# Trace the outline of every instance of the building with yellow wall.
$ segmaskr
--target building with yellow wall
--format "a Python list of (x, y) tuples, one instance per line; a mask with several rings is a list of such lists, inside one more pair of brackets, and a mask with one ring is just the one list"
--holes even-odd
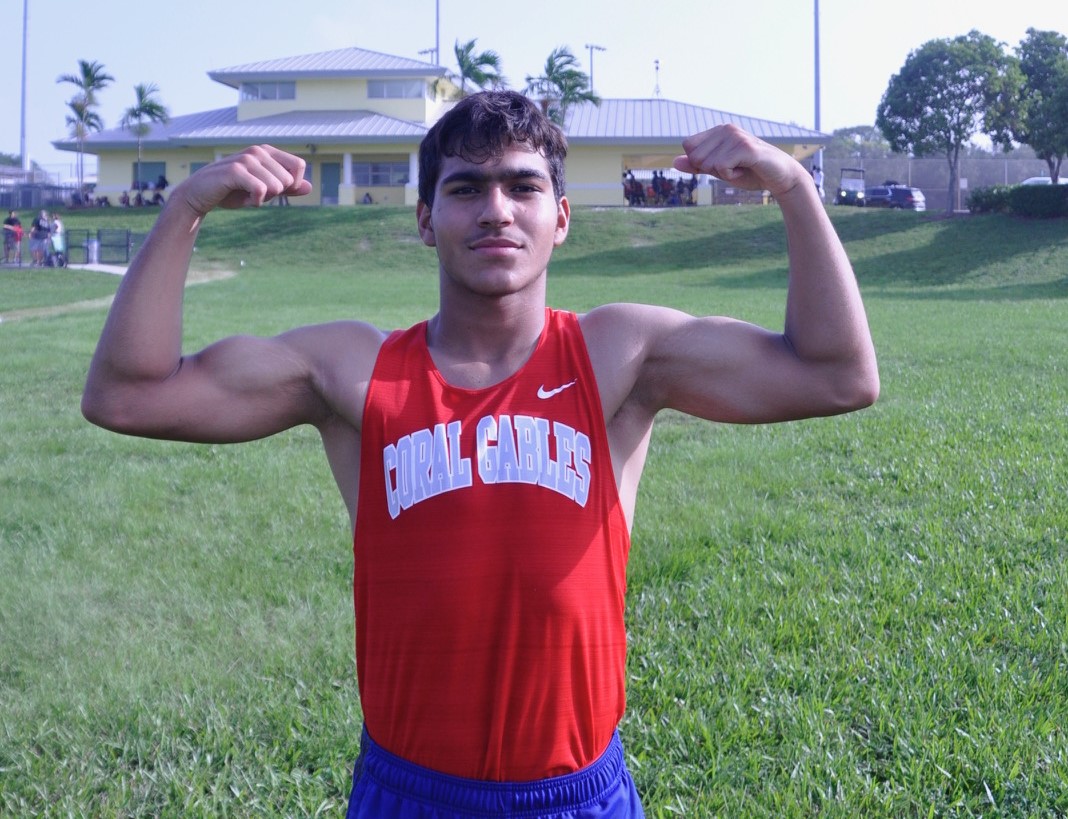
[[(354, 48), (263, 61), (211, 71), (207, 76), (234, 89), (238, 103), (233, 107), (172, 117), (167, 124), (154, 124), (141, 141), (141, 159), (138, 163), (138, 139), (131, 129), (115, 128), (94, 133), (85, 140), (84, 150), (98, 157), (96, 196), (108, 196), (114, 205), (123, 191), (132, 191), (138, 182), (151, 188), (161, 175), (173, 185), (215, 159), (252, 144), (269, 143), (305, 158), (313, 191), (301, 204), (353, 205), (369, 199), (376, 203), (414, 205), (417, 198), (419, 141), (431, 126), (454, 101), (457, 89), (440, 65)], [(624, 205), (622, 176), (666, 168), (668, 173), (685, 137), (719, 124), (733, 123), (802, 160), (829, 142), (829, 137), (816, 131), (659, 98), (653, 99), (603, 99), (599, 105), (580, 103), (569, 109), (564, 129), (568, 137), (567, 194), (573, 205)], [(69, 139), (53, 142), (58, 149), (77, 150), (77, 144)], [(711, 188), (699, 184), (696, 194), (704, 201), (711, 201)]]

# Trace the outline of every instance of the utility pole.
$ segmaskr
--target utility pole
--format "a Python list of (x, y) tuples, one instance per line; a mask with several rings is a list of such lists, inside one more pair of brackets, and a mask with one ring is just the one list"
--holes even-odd
[(821, 127), (821, 110), (820, 87), (821, 82), (820, 69), (820, 31), (819, 8), (819, 0), (814, 0), (814, 120), (815, 130), (819, 131)]
[(27, 55), (28, 7), (29, 0), (24, 0), (22, 44), (21, 109), (20, 134), (20, 157), (23, 171), (30, 171), (30, 164), (26, 146), (26, 121)]
[[(814, 127), (816, 131), (821, 131), (821, 107), (820, 40), (819, 0), (814, 0)], [(823, 169), (823, 151), (822, 147), (816, 152), (816, 162), (822, 173)]]
[(589, 63), (590, 67), (589, 74), (589, 89), (592, 94), (595, 90), (594, 81), (594, 62), (593, 55), (594, 51), (606, 51), (605, 47), (599, 45), (586, 43), (585, 47), (589, 50)]
[(430, 55), (432, 63), (441, 66), (440, 51), (440, 0), (435, 0), (435, 47), (425, 49), (418, 51), (418, 55)]

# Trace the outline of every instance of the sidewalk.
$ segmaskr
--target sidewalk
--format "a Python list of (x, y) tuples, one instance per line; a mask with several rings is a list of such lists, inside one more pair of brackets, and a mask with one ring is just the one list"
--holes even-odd
[(126, 271), (126, 266), (122, 265), (116, 265), (97, 263), (91, 263), (87, 264), (68, 264), (68, 269), (84, 270), (109, 273), (115, 275), (123, 275)]
[(10, 269), (14, 270), (23, 269), (41, 271), (60, 271), (64, 269), (79, 270), (84, 270), (98, 272), (102, 272), (120, 276), (124, 274), (126, 270), (126, 265), (115, 265), (98, 263), (84, 264), (68, 264), (65, 268), (51, 267), (35, 268), (30, 264), (25, 262), (20, 265), (16, 263), (0, 263), (0, 269)]

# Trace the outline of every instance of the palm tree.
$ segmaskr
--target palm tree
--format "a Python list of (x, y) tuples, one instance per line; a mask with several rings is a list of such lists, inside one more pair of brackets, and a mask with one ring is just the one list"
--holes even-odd
[(92, 109), (92, 104), (86, 100), (86, 97), (75, 97), (67, 103), (71, 113), (66, 116), (66, 124), (71, 128), (71, 134), (76, 140), (78, 144), (78, 192), (80, 196), (84, 191), (84, 143), (90, 133), (101, 130), (103, 126), (102, 118)]
[(150, 131), (152, 123), (165, 124), (170, 120), (169, 111), (156, 97), (159, 91), (158, 87), (153, 83), (148, 84), (136, 84), (135, 89), (136, 102), (134, 106), (126, 109), (120, 123), (121, 127), (131, 129), (137, 137), (137, 158), (135, 184), (140, 188), (141, 178), (142, 147), (143, 139)]
[(104, 66), (96, 61), (79, 60), (79, 74), (64, 74), (57, 78), (57, 83), (65, 82), (75, 85), (79, 90), (79, 96), (86, 101), (88, 105), (93, 106), (97, 104), (95, 96), (96, 91), (101, 90), (114, 81), (114, 77), (104, 71)]
[(501, 73), (501, 59), (498, 53), (491, 50), (476, 52), (477, 39), (473, 39), (462, 45), (457, 39), (454, 49), (458, 72), (449, 72), (448, 80), (459, 86), (459, 96), (463, 97), (468, 95), (467, 86), (468, 82), (478, 89), (505, 87), (507, 80)]
[(97, 61), (79, 60), (79, 70), (77, 74), (64, 74), (57, 78), (57, 83), (69, 83), (75, 85), (79, 91), (68, 104), (74, 116), (67, 116), (67, 124), (72, 127), (72, 133), (78, 141), (78, 171), (79, 193), (84, 190), (84, 147), (85, 139), (91, 131), (102, 130), (102, 120), (91, 110), (97, 106), (96, 93), (114, 81), (114, 77), (105, 72), (103, 65)]
[(568, 109), (576, 103), (587, 101), (599, 105), (601, 100), (591, 89), (588, 75), (580, 69), (578, 60), (565, 45), (552, 50), (546, 61), (543, 74), (536, 77), (527, 75), (525, 93), (537, 96), (544, 112), (560, 126), (564, 125)]

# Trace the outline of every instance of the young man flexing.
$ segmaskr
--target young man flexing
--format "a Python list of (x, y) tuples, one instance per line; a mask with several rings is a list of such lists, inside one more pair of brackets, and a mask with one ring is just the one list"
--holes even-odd
[(571, 213), (564, 191), (565, 138), (533, 103), (512, 91), (467, 96), (429, 131), (420, 148), (417, 223), (422, 241), (438, 251), (440, 302), (436, 315), (408, 330), (389, 332), (355, 320), (301, 327), (271, 338), (231, 337), (190, 355), (182, 354), (182, 291), (195, 236), (212, 209), (260, 205), (277, 196), (307, 194), (303, 160), (269, 146), (254, 147), (208, 166), (177, 186), (120, 286), (90, 369), (82, 409), (92, 422), (128, 434), (200, 442), (234, 442), (264, 437), (301, 424), (316, 425), (354, 528), (357, 669), (365, 726), (349, 807), (349, 817), (492, 815), (634, 817), (643, 815), (615, 732), (625, 704), (624, 590), (631, 522), (654, 419), (666, 407), (718, 422), (763, 423), (848, 412), (873, 403), (879, 388), (875, 354), (852, 269), (804, 168), (785, 153), (729, 125), (686, 138), (674, 166), (684, 174), (711, 174), (744, 188), (771, 191), (784, 216), (790, 262), (784, 332), (774, 332), (726, 317), (694, 317), (668, 307), (609, 303), (580, 316), (546, 307), (546, 272), (553, 251), (567, 236)]

